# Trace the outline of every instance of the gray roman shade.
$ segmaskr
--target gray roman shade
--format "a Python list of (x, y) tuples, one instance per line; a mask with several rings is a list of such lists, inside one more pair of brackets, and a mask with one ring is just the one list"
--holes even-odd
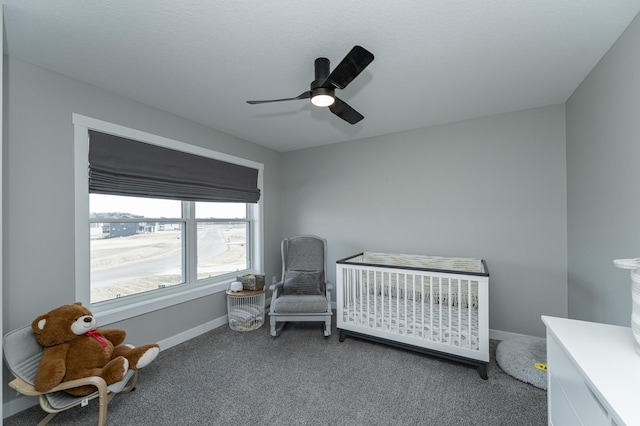
[(257, 186), (258, 170), (248, 167), (124, 138), (89, 130), (89, 191), (95, 193), (184, 200), (189, 201), (242, 202), (253, 203), (260, 199), (260, 191)]

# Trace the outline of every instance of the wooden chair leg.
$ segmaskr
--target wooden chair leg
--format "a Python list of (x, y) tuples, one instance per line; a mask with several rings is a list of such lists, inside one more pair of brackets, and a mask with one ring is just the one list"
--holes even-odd
[(105, 426), (107, 417), (107, 408), (110, 401), (115, 397), (116, 393), (108, 393), (106, 388), (99, 390), (100, 395), (98, 399), (99, 401), (99, 415), (98, 426)]
[(48, 424), (58, 413), (49, 413), (43, 420), (39, 422), (37, 426), (44, 426)]

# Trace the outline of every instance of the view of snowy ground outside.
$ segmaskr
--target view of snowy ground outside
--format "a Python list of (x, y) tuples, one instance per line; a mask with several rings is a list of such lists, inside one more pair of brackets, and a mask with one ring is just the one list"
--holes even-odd
[[(182, 283), (182, 230), (165, 230), (155, 232), (141, 233), (124, 237), (91, 240), (91, 303), (117, 298), (178, 284)], [(246, 245), (246, 228), (244, 224), (198, 223), (198, 279), (230, 273), (247, 268)]]

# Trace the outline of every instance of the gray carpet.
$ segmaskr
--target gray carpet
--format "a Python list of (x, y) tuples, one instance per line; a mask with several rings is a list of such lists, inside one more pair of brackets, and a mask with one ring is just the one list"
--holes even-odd
[(546, 367), (546, 339), (532, 336), (519, 336), (500, 341), (496, 350), (496, 360), (499, 367), (508, 374), (526, 383), (529, 383), (541, 389), (547, 390), (547, 372), (536, 367), (536, 364), (544, 364)]
[[(252, 332), (241, 333), (222, 327), (162, 352), (152, 364), (141, 370), (137, 389), (129, 395), (119, 395), (110, 403), (107, 423), (111, 425), (371, 425), (547, 425), (546, 392), (506, 375), (494, 362), (497, 341), (491, 341), (491, 363), (488, 369), (489, 380), (482, 380), (474, 367), (352, 338), (340, 343), (336, 331), (328, 338), (324, 338), (319, 323), (295, 323), (287, 325), (277, 339), (270, 338), (267, 326)], [(87, 408), (76, 408), (57, 415), (51, 425), (89, 425), (97, 423), (97, 401), (93, 400)], [(34, 425), (44, 417), (40, 407), (34, 407), (5, 420), (4, 425)]]

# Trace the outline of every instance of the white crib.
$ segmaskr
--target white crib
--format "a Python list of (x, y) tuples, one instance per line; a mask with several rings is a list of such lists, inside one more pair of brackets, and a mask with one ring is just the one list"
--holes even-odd
[(489, 361), (488, 298), (489, 274), (485, 260), (478, 259), (366, 252), (337, 261), (336, 268), (337, 327), (340, 331), (340, 343), (348, 335), (372, 340), (466, 363), (476, 366), (481, 377), (487, 379), (487, 365)]

